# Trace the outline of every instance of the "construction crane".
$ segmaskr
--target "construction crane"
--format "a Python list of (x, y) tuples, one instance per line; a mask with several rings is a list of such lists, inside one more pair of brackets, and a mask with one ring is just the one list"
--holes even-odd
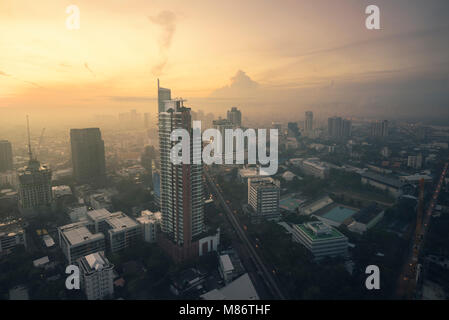
[(42, 144), (44, 135), (46, 128), (43, 128), (39, 139), (38, 146), (36, 152), (36, 156), (35, 154), (36, 158), (37, 158), (40, 153), (40, 149)]

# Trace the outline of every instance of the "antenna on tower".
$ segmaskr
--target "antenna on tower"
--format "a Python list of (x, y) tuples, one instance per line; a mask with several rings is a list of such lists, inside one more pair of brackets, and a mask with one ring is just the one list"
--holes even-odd
[(29, 121), (29, 117), (28, 115), (26, 116), (27, 122), (27, 127), (28, 143), (28, 150), (30, 162), (32, 159), (32, 154), (31, 145), (30, 134)]

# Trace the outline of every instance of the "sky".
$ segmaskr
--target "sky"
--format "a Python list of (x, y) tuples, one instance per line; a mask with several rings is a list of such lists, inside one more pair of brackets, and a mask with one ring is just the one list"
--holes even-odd
[[(57, 114), (114, 113), (118, 110), (135, 108), (142, 111), (156, 112), (156, 79), (160, 78), (162, 86), (171, 88), (174, 95), (186, 98), (193, 108), (222, 115), (232, 106), (239, 106), (245, 116), (280, 120), (294, 118), (301, 120), (306, 109), (323, 116), (333, 116), (420, 119), (440, 121), (449, 117), (449, 0), (400, 0), (284, 1), (250, 0), (241, 1), (191, 0), (0, 0), (0, 108), (13, 114), (21, 111)], [(368, 30), (365, 26), (365, 7), (375, 3), (380, 9), (380, 30)], [(69, 5), (76, 5), (80, 11), (80, 29), (70, 31), (65, 24), (69, 14), (65, 11)]]

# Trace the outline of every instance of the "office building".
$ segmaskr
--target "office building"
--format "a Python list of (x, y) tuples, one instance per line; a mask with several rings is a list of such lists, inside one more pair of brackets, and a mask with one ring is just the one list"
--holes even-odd
[(267, 220), (279, 220), (280, 216), (279, 204), (280, 196), (280, 182), (270, 177), (265, 177), (261, 178), (254, 178), (248, 179), (248, 203), (252, 209), (251, 220), (254, 222), (258, 222), (264, 219)]
[(231, 123), (236, 127), (241, 127), (242, 123), (242, 115), (240, 110), (237, 109), (239, 108), (233, 107), (232, 106), (231, 110), (227, 111), (227, 120)]
[(302, 161), (300, 165), (301, 170), (306, 174), (309, 175), (322, 179), (324, 179), (328, 176), (329, 172), (329, 168), (322, 162), (315, 158), (310, 158)]
[[(202, 178), (202, 164), (194, 164), (193, 158), (201, 160), (201, 133), (195, 139), (193, 132), (190, 108), (184, 107), (184, 100), (178, 99), (165, 101), (160, 107), (159, 115), (160, 173), (160, 195), (161, 225), (162, 233), (160, 238), (160, 244), (175, 261), (180, 261), (199, 256), (199, 244), (198, 239), (205, 230), (204, 219), (204, 194)], [(171, 131), (180, 128), (187, 130), (190, 134), (190, 144), (193, 148), (190, 153), (190, 164), (173, 164), (170, 160), (171, 149), (177, 142), (170, 139)], [(163, 97), (159, 97), (160, 102)]]
[(0, 172), (4, 172), (8, 171), (13, 170), (13, 164), (12, 147), (10, 142), (5, 140), (0, 140)]
[(407, 162), (407, 166), (416, 169), (421, 169), (423, 164), (423, 159), (422, 154), (417, 154), (419, 155), (412, 155), (408, 156)]
[(96, 252), (91, 254), (84, 256), (77, 261), (80, 271), (80, 280), (81, 288), (85, 293), (88, 300), (100, 300), (106, 298), (112, 298), (114, 291), (113, 278), (114, 280), (114, 265), (108, 261), (103, 252)]
[(336, 229), (331, 227), (320, 221), (316, 221), (298, 225), (294, 225), (291, 229), (293, 240), (302, 244), (311, 252), (315, 259), (319, 260), (327, 256), (333, 257), (347, 254), (348, 240), (343, 234)]
[(91, 183), (100, 185), (104, 183), (106, 177), (104, 141), (102, 139), (101, 133), (99, 128), (87, 128), (83, 129), (70, 129), (71, 148), (73, 171), (74, 178), (81, 183)]
[(80, 222), (58, 227), (59, 241), (60, 246), (69, 264), (71, 264), (82, 257), (92, 253), (105, 250), (105, 236), (101, 233), (92, 233), (87, 227), (85, 221)]
[(351, 136), (352, 132), (352, 122), (351, 120), (343, 119), (340, 117), (330, 117), (332, 118), (328, 118), (328, 136), (333, 139), (349, 138)]

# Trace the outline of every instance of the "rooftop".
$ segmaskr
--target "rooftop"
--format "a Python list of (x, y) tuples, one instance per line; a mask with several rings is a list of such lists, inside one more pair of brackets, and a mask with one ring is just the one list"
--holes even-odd
[(310, 222), (300, 225), (296, 225), (293, 227), (299, 229), (303, 232), (313, 240), (321, 240), (325, 239), (340, 238), (345, 236), (337, 230), (331, 227), (320, 221), (315, 222)]
[(104, 239), (104, 235), (100, 233), (92, 234), (83, 223), (75, 223), (71, 224), (61, 227), (60, 229), (62, 233), (71, 245), (75, 245), (80, 244), (87, 241), (93, 240)]
[(234, 268), (230, 258), (229, 255), (225, 254), (226, 255), (221, 255), (220, 258), (221, 265), (223, 266), (223, 271), (225, 272), (229, 272), (234, 270)]
[(364, 172), (360, 174), (362, 175), (361, 176), (368, 179), (373, 180), (380, 183), (396, 188), (400, 188), (403, 184), (397, 179), (392, 177), (381, 175), (371, 172)]

